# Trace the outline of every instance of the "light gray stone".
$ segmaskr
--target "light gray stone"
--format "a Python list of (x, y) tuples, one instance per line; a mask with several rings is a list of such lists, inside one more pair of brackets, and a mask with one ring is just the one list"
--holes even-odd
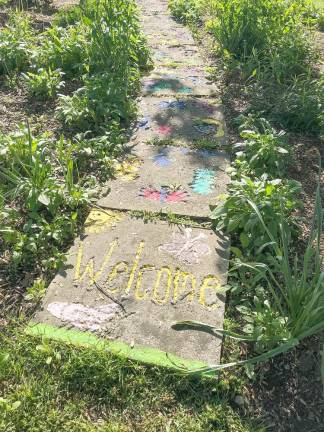
[[(133, 133), (133, 141), (144, 143), (151, 140), (176, 139), (180, 142), (187, 143), (192, 143), (196, 140), (200, 140), (205, 139), (216, 143), (225, 144), (225, 123), (221, 105), (212, 99), (198, 98), (190, 96), (184, 96), (181, 98), (175, 98), (169, 97), (161, 98), (160, 97), (144, 97), (139, 103), (139, 115), (138, 130)], [(155, 86), (155, 90), (159, 87)]]
[[(116, 209), (141, 210), (166, 213), (171, 212), (176, 214), (200, 217), (208, 217), (210, 213), (210, 205), (215, 204), (219, 195), (224, 193), (229, 179), (225, 172), (228, 162), (228, 158), (225, 153), (207, 149), (195, 150), (188, 148), (169, 146), (138, 145), (132, 152), (134, 158), (130, 159), (131, 167), (136, 165), (136, 170), (132, 172), (133, 178), (126, 175), (122, 175), (110, 182), (110, 193), (97, 203), (101, 206)], [(122, 170), (120, 174), (125, 174)]]
[(141, 80), (142, 84), (142, 94), (146, 96), (150, 95), (159, 96), (177, 96), (179, 97), (187, 95), (210, 97), (215, 96), (217, 90), (211, 82), (207, 80), (202, 69), (194, 68), (191, 71), (187, 69), (177, 69), (170, 72), (170, 70), (161, 68), (161, 69), (155, 69), (150, 75), (145, 77)]
[(156, 348), (187, 359), (211, 363), (219, 362), (221, 339), (205, 332), (194, 330), (178, 331), (171, 327), (175, 321), (192, 320), (201, 321), (222, 329), (224, 308), (224, 295), (222, 287), (226, 280), (228, 252), (226, 239), (220, 239), (211, 231), (203, 229), (173, 226), (161, 221), (146, 223), (138, 219), (132, 219), (124, 214), (110, 212), (106, 213), (94, 209), (87, 222), (85, 235), (78, 239), (70, 250), (69, 257), (64, 269), (57, 275), (49, 287), (43, 303), (43, 309), (37, 313), (34, 321), (46, 324), (91, 331), (105, 338), (125, 342), (133, 347), (147, 347)]

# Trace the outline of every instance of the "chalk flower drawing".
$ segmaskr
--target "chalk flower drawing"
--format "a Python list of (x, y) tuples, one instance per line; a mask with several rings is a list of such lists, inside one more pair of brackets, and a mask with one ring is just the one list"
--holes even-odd
[(122, 214), (117, 212), (111, 211), (103, 211), (95, 209), (92, 209), (85, 223), (85, 233), (87, 234), (96, 233), (100, 233), (105, 231), (118, 223), (122, 218)]
[(173, 203), (185, 202), (188, 195), (187, 191), (179, 189), (177, 190), (172, 190), (167, 187), (161, 187), (159, 190), (151, 187), (146, 188), (142, 188), (140, 192), (140, 196), (150, 200), (162, 202), (162, 203), (167, 202), (175, 202)]
[(120, 307), (116, 304), (107, 304), (95, 307), (89, 307), (79, 303), (53, 302), (48, 305), (47, 309), (53, 316), (71, 324), (75, 327), (84, 330), (96, 331), (104, 329), (108, 321), (111, 321), (120, 311)]
[(159, 250), (170, 254), (175, 256), (178, 260), (186, 264), (198, 264), (202, 256), (208, 255), (212, 252), (209, 246), (206, 242), (207, 236), (203, 233), (199, 233), (197, 236), (193, 237), (191, 228), (186, 228), (183, 233), (173, 232), (171, 242), (159, 246)]
[(194, 192), (199, 194), (202, 195), (207, 195), (212, 192), (212, 188), (214, 184), (215, 178), (215, 173), (213, 170), (205, 169), (197, 169), (195, 171), (193, 180), (190, 186)]

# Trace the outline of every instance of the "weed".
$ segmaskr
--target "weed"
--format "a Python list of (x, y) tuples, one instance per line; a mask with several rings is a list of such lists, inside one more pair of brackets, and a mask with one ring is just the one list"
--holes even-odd
[(54, 70), (48, 69), (48, 70), (40, 68), (42, 69), (38, 69), (36, 73), (31, 72), (23, 73), (22, 76), (27, 86), (28, 92), (37, 99), (43, 100), (50, 99), (54, 98), (57, 94), (59, 90), (63, 88), (65, 83), (62, 79), (64, 73), (59, 69)]
[(21, 71), (26, 69), (30, 63), (30, 60), (33, 54), (35, 37), (30, 20), (23, 12), (11, 12), (8, 23), (6, 25), (0, 32), (0, 74), (10, 74), (15, 71)]
[(200, 21), (199, 6), (197, 0), (169, 0), (168, 5), (173, 17), (180, 22), (185, 23), (197, 23)]
[[(223, 197), (223, 201), (212, 211), (211, 218), (214, 221), (216, 230), (224, 230), (229, 233), (235, 233), (239, 236), (242, 248), (260, 254), (268, 244), (268, 237), (267, 230), (269, 230), (274, 238), (278, 240), (280, 233), (280, 222), (283, 213), (285, 219), (289, 220), (289, 225), (292, 226), (296, 224), (296, 220), (292, 213), (296, 208), (301, 206), (300, 202), (296, 199), (296, 195), (300, 192), (300, 184), (295, 181), (286, 181), (279, 179), (269, 180), (265, 174), (259, 179), (252, 179), (246, 176), (242, 176), (239, 180), (233, 180), (228, 187), (228, 195)], [(251, 202), (255, 203), (267, 227), (266, 230), (251, 206)], [(240, 256), (243, 254), (238, 248), (232, 248), (233, 252)]]
[(285, 131), (276, 132), (266, 120), (261, 118), (259, 121), (262, 125), (263, 133), (260, 133), (258, 130), (241, 128), (240, 135), (245, 141), (236, 144), (233, 149), (240, 149), (236, 153), (236, 158), (234, 162), (234, 171), (236, 176), (242, 174), (259, 176), (266, 172), (270, 178), (276, 178), (283, 173), (283, 169), (287, 164), (287, 159), (289, 152), (285, 138)]

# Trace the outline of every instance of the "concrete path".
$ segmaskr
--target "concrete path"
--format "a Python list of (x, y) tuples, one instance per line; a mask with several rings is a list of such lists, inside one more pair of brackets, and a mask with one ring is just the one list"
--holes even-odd
[[(229, 160), (224, 150), (226, 144), (225, 129), (222, 108), (214, 96), (216, 92), (204, 74), (204, 63), (189, 31), (169, 17), (166, 0), (138, 0), (142, 13), (141, 22), (152, 50), (155, 66), (151, 74), (142, 80), (143, 90), (139, 106), (139, 119), (124, 159), (115, 165), (116, 177), (111, 183), (106, 195), (98, 203), (98, 207), (92, 210), (85, 224), (85, 231), (70, 250), (67, 264), (54, 279), (49, 288), (42, 307), (27, 330), (32, 334), (43, 333), (50, 337), (84, 345), (92, 345), (142, 361), (167, 366), (193, 367), (220, 361), (221, 339), (207, 333), (194, 330), (180, 331), (173, 327), (174, 322), (184, 320), (197, 320), (222, 328), (224, 312), (224, 288), (228, 263), (228, 241), (203, 228), (163, 222), (160, 215), (165, 213), (201, 219), (209, 216), (209, 205), (215, 203), (218, 195), (224, 193), (228, 179), (225, 170)], [(150, 222), (143, 218), (148, 211), (152, 212)], [(134, 218), (133, 210), (139, 211)]]

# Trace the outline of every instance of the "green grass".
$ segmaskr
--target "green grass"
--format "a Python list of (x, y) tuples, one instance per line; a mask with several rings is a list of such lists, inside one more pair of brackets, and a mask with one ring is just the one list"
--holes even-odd
[(182, 376), (154, 367), (145, 367), (128, 360), (114, 357), (107, 353), (86, 349), (78, 349), (52, 342), (28, 338), (17, 327), (15, 331), (8, 330), (0, 334), (0, 396), (0, 431), (52, 432), (62, 431), (77, 432), (83, 431), (92, 432), (156, 431), (193, 432), (205, 431), (234, 432), (252, 432), (263, 431), (237, 415), (230, 406), (230, 399), (234, 397), (238, 384), (232, 388), (225, 379), (218, 381), (216, 379)]
[(318, 8), (320, 9), (324, 9), (324, 0), (313, 0), (314, 5)]

